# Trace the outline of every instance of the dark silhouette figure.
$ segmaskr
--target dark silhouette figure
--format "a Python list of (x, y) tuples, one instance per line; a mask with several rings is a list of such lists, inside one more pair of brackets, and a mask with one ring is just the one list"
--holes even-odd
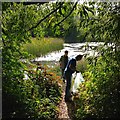
[(66, 83), (65, 96), (65, 102), (71, 101), (71, 91), (70, 93), (71, 83), (72, 75), (76, 70), (77, 72), (76, 67), (76, 61), (78, 61), (82, 59), (83, 55), (77, 55), (76, 57), (69, 60), (64, 72), (65, 80), (66, 78)]
[(60, 65), (61, 72), (62, 74), (63, 82), (65, 82), (65, 79), (63, 75), (64, 75), (64, 71), (68, 62), (68, 51), (66, 50), (64, 54), (65, 55), (62, 55), (59, 61)]

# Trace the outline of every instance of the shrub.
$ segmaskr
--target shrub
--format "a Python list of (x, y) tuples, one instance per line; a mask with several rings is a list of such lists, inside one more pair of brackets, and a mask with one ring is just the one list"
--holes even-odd
[(82, 73), (84, 73), (86, 71), (88, 62), (87, 59), (83, 58), (81, 61), (78, 61), (76, 68), (78, 68), (76, 69)]
[[(13, 90), (11, 90), (11, 87), (7, 89), (9, 94), (5, 93), (3, 95), (3, 108), (4, 106), (3, 114), (3, 118), (24, 118), (41, 119), (45, 119), (56, 118), (58, 113), (57, 107), (56, 107), (60, 100), (61, 96), (61, 88), (60, 77), (58, 77), (54, 74), (47, 71), (47, 68), (45, 68), (40, 65), (37, 68), (37, 70), (28, 70), (26, 71), (29, 78), (25, 80), (24, 78), (22, 81), (22, 79), (18, 81), (13, 82), (15, 83), (9, 82), (9, 86), (13, 85)], [(8, 88), (8, 85), (7, 86)]]
[(87, 118), (94, 118), (103, 119), (101, 118), (118, 119), (119, 117), (120, 111), (120, 107), (117, 107), (120, 105), (119, 100), (120, 102), (120, 87), (119, 89), (120, 84), (119, 80), (120, 66), (118, 56), (120, 56), (120, 53), (117, 51), (112, 51), (109, 47), (106, 51), (106, 49), (102, 51), (103, 53), (101, 57), (100, 57), (88, 67), (88, 72), (87, 70), (84, 74), (85, 82), (80, 85), (79, 93), (77, 99), (76, 97), (75, 101), (77, 105), (76, 110), (76, 118), (82, 118), (80, 119)]

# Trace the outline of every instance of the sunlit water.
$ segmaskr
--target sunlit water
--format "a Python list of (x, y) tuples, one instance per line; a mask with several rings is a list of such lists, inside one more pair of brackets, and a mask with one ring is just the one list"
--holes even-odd
[[(103, 42), (95, 43), (97, 42), (92, 42), (88, 43), (66, 43), (64, 44), (64, 48), (61, 50), (52, 52), (47, 54), (47, 55), (33, 59), (33, 60), (30, 61), (32, 62), (36, 62), (34, 63), (38, 62), (44, 65), (47, 65), (49, 67), (53, 67), (57, 65), (59, 65), (59, 64), (58, 60), (59, 61), (61, 56), (64, 55), (64, 51), (67, 50), (68, 50), (68, 55), (69, 59), (76, 56), (77, 55), (81, 54), (87, 57), (90, 56), (96, 56), (98, 55), (98, 51), (94, 50), (96, 49), (93, 49), (101, 45), (105, 45), (104, 44)], [(28, 79), (27, 73), (25, 73), (25, 78), (23, 79)]]
[(81, 54), (87, 56), (95, 56), (99, 53), (93, 49), (98, 46), (105, 44), (102, 42), (97, 43), (95, 42), (91, 42), (89, 43), (68, 43), (64, 44), (64, 48), (62, 50), (58, 51), (52, 52), (42, 57), (35, 58), (33, 61), (38, 62), (53, 61), (57, 61), (55, 62), (59, 61), (59, 60), (61, 56), (62, 55), (63, 55), (65, 50), (68, 50), (69, 51), (68, 56), (70, 58), (74, 57), (79, 54)]

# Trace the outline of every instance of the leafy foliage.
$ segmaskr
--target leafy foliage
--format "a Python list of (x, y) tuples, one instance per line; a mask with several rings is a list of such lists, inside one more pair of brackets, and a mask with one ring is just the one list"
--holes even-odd
[[(85, 3), (81, 5), (74, 3), (46, 3), (42, 5), (37, 4), (25, 6), (21, 3), (3, 3), (2, 21), (2, 39), (3, 43), (2, 52), (3, 81), (3, 117), (17, 118), (19, 117), (36, 119), (41, 118), (43, 119), (56, 118), (56, 106), (59, 100), (61, 92), (59, 82), (55, 81), (60, 79), (52, 74), (47, 73), (45, 69), (41, 67), (37, 69), (37, 71), (32, 70), (28, 72), (29, 78), (28, 80), (24, 80), (24, 72), (25, 68), (24, 64), (19, 60), (22, 58), (26, 58), (27, 54), (21, 48), (24, 44), (28, 42), (30, 37), (41, 37), (45, 36), (60, 37), (69, 38), (69, 34), (73, 31), (69, 40), (72, 42), (77, 38), (81, 41), (104, 41), (105, 43), (104, 49), (100, 51), (101, 56), (91, 60), (94, 60), (90, 65), (84, 75), (86, 81), (80, 86), (79, 93), (75, 98), (76, 110), (76, 119), (91, 118), (118, 118), (120, 113), (119, 103), (120, 99), (119, 97), (120, 91), (119, 87), (120, 85), (119, 79), (120, 65), (119, 61), (120, 55), (120, 43), (119, 45), (120, 37), (120, 7), (120, 3), (100, 3), (89, 3), (89, 7)], [(52, 13), (46, 16), (47, 12)], [(111, 45), (109, 47), (108, 43)]]
[[(56, 118), (57, 116), (57, 107), (56, 107), (60, 99), (61, 95), (61, 88), (60, 77), (55, 76), (55, 74), (48, 72), (47, 73), (47, 68), (45, 68), (40, 65), (38, 65), (37, 68), (37, 70), (28, 70), (24, 73), (28, 75), (28, 77), (27, 79), (23, 78), (25, 79), (19, 81), (19, 85), (18, 83), (13, 83), (15, 87), (14, 91), (10, 89), (12, 88), (7, 86), (9, 85), (5, 86), (8, 87), (9, 94), (3, 94), (3, 118), (32, 118), (36, 119), (40, 118), (45, 119)], [(9, 99), (10, 102), (8, 102), (10, 104), (11, 102), (11, 105), (5, 106), (7, 102), (8, 99)], [(10, 109), (9, 114), (5, 112)]]
[[(56, 106), (61, 94), (60, 93), (60, 88), (57, 82), (55, 82), (58, 78), (53, 75), (46, 77), (42, 72), (42, 71), (37, 72), (29, 73), (28, 74), (30, 78), (28, 80), (24, 80), (24, 71), (27, 67), (19, 60), (22, 58), (27, 58), (25, 57), (29, 55), (28, 54), (22, 50), (22, 46), (29, 41), (30, 35), (31, 37), (31, 32), (27, 30), (34, 24), (35, 20), (35, 17), (37, 13), (33, 10), (36, 10), (36, 5), (30, 6), (23, 6), (22, 4), (18, 4), (14, 3), (10, 6), (9, 3), (3, 3), (3, 7), (2, 20), (3, 18), (2, 27), (2, 39), (3, 43), (2, 52), (2, 68), (3, 66), (2, 76), (3, 82), (2, 80), (3, 92), (2, 96), (3, 98), (3, 118), (35, 118), (33, 119), (43, 118), (48, 119), (52, 117), (56, 117)], [(42, 77), (39, 79), (39, 83), (38, 81), (38, 77)]]
[[(97, 31), (96, 32), (96, 36), (97, 34), (101, 40), (102, 38), (105, 42), (105, 43), (104, 47), (100, 48), (99, 53), (102, 54), (98, 57), (92, 59), (92, 63), (89, 66), (87, 70), (84, 74), (85, 79), (86, 81), (82, 84), (80, 86), (79, 93), (77, 97), (75, 99), (76, 105), (77, 103), (76, 112), (76, 118), (82, 118), (80, 119), (89, 118), (94, 118), (103, 119), (101, 118), (118, 119), (119, 117), (120, 111), (120, 107), (118, 107), (120, 99), (120, 90), (119, 88), (120, 84), (119, 80), (120, 74), (120, 64), (119, 59), (120, 55), (119, 42), (120, 36), (118, 31), (119, 23), (118, 21), (119, 17), (118, 18), (119, 14), (118, 8), (115, 13), (114, 8), (114, 4), (108, 3), (99, 3), (101, 4), (97, 7), (99, 12), (97, 16), (97, 17), (102, 19), (97, 20), (98, 24), (95, 24), (96, 29), (92, 29)], [(116, 8), (120, 5), (118, 3), (116, 7), (115, 8)], [(107, 24), (106, 22), (107, 19)], [(117, 21), (117, 26), (116, 24)]]
[[(112, 54), (108, 51), (105, 50), (104, 52), (105, 56), (99, 58), (95, 64), (90, 65), (87, 72), (85, 72), (84, 76), (86, 80), (86, 82), (82, 84), (81, 85), (79, 91), (79, 97), (80, 97), (77, 102), (79, 106), (77, 110), (77, 117), (83, 118), (89, 116), (96, 118), (119, 118), (119, 114), (120, 108), (118, 107), (120, 98), (119, 97), (119, 90), (120, 92), (119, 85), (119, 69), (120, 65), (118, 61), (117, 56), (111, 56), (114, 52)], [(118, 53), (117, 55), (119, 55)]]

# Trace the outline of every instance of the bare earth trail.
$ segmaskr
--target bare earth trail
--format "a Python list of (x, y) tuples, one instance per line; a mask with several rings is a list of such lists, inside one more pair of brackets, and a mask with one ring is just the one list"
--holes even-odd
[(65, 85), (64, 83), (63, 88), (62, 99), (58, 106), (59, 107), (59, 111), (58, 120), (75, 120), (73, 119), (74, 115), (74, 103), (72, 102), (65, 102), (64, 98), (65, 94)]

